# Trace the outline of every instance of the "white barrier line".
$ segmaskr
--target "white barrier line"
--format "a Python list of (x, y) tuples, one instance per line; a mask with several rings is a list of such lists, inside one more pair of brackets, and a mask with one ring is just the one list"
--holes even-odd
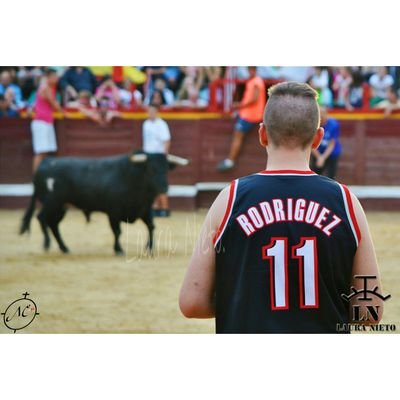
[[(171, 197), (185, 197), (189, 198), (196, 197), (198, 192), (211, 191), (219, 191), (228, 186), (229, 182), (200, 182), (194, 185), (171, 185), (167, 194)], [(400, 186), (349, 186), (350, 190), (360, 199), (386, 198), (395, 199), (400, 199)], [(0, 196), (11, 197), (22, 197), (31, 196), (33, 191), (33, 186), (30, 182), (23, 184), (0, 184)]]

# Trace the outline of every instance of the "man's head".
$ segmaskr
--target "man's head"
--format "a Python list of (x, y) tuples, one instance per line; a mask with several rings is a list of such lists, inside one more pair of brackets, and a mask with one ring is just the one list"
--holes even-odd
[(308, 146), (317, 147), (323, 135), (323, 130), (320, 126), (320, 113), (317, 101), (318, 93), (307, 84), (295, 82), (283, 82), (270, 87), (268, 91), (269, 97), (264, 113), (264, 120), (260, 127), (260, 141), (263, 146), (269, 145), (277, 148), (282, 147), (290, 149), (300, 148), (304, 151)]
[(158, 110), (159, 106), (156, 104), (151, 103), (148, 108), (148, 116), (150, 120), (155, 120), (157, 118), (158, 114)]
[(379, 76), (382, 78), (384, 78), (387, 74), (387, 68), (384, 66), (380, 66), (382, 67), (379, 67), (377, 71)]
[(78, 95), (80, 104), (81, 104), (84, 106), (90, 106), (91, 93), (89, 91), (85, 90), (81, 90)]
[(11, 75), (9, 71), (6, 70), (2, 72), (0, 76), (0, 82), (3, 86), (7, 86), (11, 84), (11, 79), (12, 81)]
[(257, 74), (257, 67), (253, 66), (249, 66), (248, 69), (249, 76), (250, 78), (254, 78)]
[(163, 91), (161, 90), (164, 90), (166, 88), (166, 84), (164, 80), (159, 78), (157, 80), (156, 78), (154, 85), (155, 89)]
[(45, 73), (47, 80), (48, 83), (52, 86), (56, 86), (58, 82), (58, 76), (57, 71), (51, 68), (48, 68)]

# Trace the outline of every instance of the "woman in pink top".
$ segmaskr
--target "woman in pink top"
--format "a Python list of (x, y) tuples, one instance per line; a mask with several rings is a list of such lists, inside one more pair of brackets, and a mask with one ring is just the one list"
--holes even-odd
[(35, 171), (43, 159), (48, 153), (55, 152), (57, 149), (55, 131), (53, 123), (54, 121), (53, 112), (58, 111), (62, 112), (61, 106), (56, 99), (56, 91), (58, 79), (56, 71), (51, 69), (48, 69), (37, 91), (34, 107), (35, 116), (31, 124), (33, 151), (34, 151), (33, 164), (33, 171)]

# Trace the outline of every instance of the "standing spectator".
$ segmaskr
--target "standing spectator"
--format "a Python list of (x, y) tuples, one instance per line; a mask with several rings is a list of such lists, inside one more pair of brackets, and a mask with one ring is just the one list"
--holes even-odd
[(12, 82), (12, 76), (9, 70), (4, 70), (0, 76), (0, 94), (5, 96), (7, 91), (9, 92), (9, 96), (13, 98), (13, 103), (18, 109), (23, 107), (24, 105), (22, 98), (22, 92), (20, 87)]
[(312, 75), (309, 79), (308, 83), (318, 92), (319, 96), (319, 104), (323, 106), (331, 107), (333, 102), (332, 92), (330, 88), (330, 75), (328, 69), (325, 67), (315, 67)]
[(387, 73), (387, 67), (379, 67), (378, 72), (372, 75), (369, 80), (369, 83), (371, 90), (370, 106), (373, 107), (377, 104), (383, 100), (387, 99), (388, 89), (394, 84), (394, 80), (392, 76)]
[(340, 67), (339, 70), (334, 79), (333, 86), (332, 84), (333, 89), (336, 94), (335, 105), (338, 107), (346, 108), (349, 111), (353, 110), (353, 107), (350, 102), (350, 90), (352, 82), (353, 81), (351, 71), (349, 67)]
[(250, 78), (246, 82), (244, 94), (240, 103), (234, 103), (233, 108), (239, 111), (239, 116), (234, 127), (233, 137), (228, 157), (220, 162), (217, 166), (217, 170), (222, 172), (230, 170), (235, 166), (235, 163), (242, 147), (244, 136), (258, 125), (258, 123), (262, 121), (264, 109), (266, 102), (266, 88), (264, 82), (257, 74), (257, 67), (249, 67), (248, 69)]
[(60, 86), (63, 92), (64, 98), (64, 104), (67, 104), (69, 101), (78, 99), (78, 95), (80, 91), (84, 90), (94, 94), (97, 85), (96, 78), (88, 68), (84, 67), (69, 67), (63, 75), (60, 81)]
[(168, 217), (170, 214), (168, 203), (168, 198), (167, 194), (168, 190), (168, 183), (167, 179), (168, 165), (166, 155), (169, 152), (171, 136), (167, 123), (158, 116), (158, 106), (151, 104), (148, 109), (148, 119), (143, 124), (143, 129), (142, 133), (143, 137), (143, 151), (147, 153), (155, 154), (159, 155), (159, 164), (157, 169), (155, 172), (155, 177), (157, 184), (157, 189), (159, 194), (154, 203), (154, 216), (163, 217)]
[(31, 124), (33, 149), (34, 150), (33, 167), (33, 171), (35, 171), (45, 156), (49, 153), (56, 152), (57, 148), (55, 132), (53, 121), (54, 123), (53, 111), (58, 111), (63, 112), (60, 105), (56, 99), (58, 76), (55, 70), (48, 69), (38, 89), (34, 106), (34, 110), (35, 114), (34, 119)]
[(326, 173), (329, 178), (335, 179), (336, 175), (338, 161), (341, 151), (341, 145), (339, 141), (340, 129), (338, 121), (332, 118), (328, 118), (328, 114), (326, 108), (322, 107), (320, 109), (321, 127), (324, 127), (324, 136), (318, 149), (312, 150), (313, 157), (312, 162), (312, 168), (316, 173), (321, 174)]
[(0, 94), (0, 118), (3, 117), (14, 118), (19, 116), (19, 115), (18, 111), (10, 107), (10, 105), (6, 98), (3, 94)]

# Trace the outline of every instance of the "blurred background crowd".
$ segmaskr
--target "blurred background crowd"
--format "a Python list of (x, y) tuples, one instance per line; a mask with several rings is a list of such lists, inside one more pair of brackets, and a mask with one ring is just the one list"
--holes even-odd
[[(130, 111), (138, 110), (150, 104), (155, 104), (163, 108), (183, 109), (188, 108), (227, 112), (231, 110), (232, 103), (239, 98), (243, 92), (244, 83), (248, 77), (248, 67), (177, 67), (173, 66), (163, 67), (158, 66), (138, 67), (127, 66), (123, 67), (50, 67), (58, 73), (57, 99), (64, 109), (79, 110), (90, 116), (91, 110)], [(283, 80), (292, 80), (307, 82), (319, 92), (321, 105), (330, 108), (341, 108), (347, 110), (382, 108), (387, 115), (400, 107), (399, 97), (400, 79), (399, 67), (257, 67), (257, 74), (265, 81), (266, 87)], [(18, 117), (22, 111), (30, 111), (35, 103), (36, 92), (48, 67), (0, 67), (0, 117)]]

